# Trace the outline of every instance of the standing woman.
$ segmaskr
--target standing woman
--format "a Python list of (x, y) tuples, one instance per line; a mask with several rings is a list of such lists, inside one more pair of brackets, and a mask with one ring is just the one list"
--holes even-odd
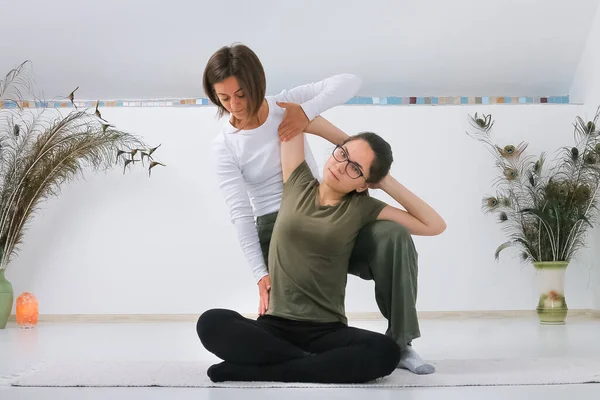
[[(268, 308), (271, 283), (267, 267), (269, 243), (283, 194), (283, 177), (280, 153), (280, 139), (287, 140), (302, 132), (317, 134), (339, 145), (347, 136), (325, 120), (316, 117), (330, 108), (345, 103), (358, 92), (362, 81), (352, 74), (341, 74), (316, 82), (285, 90), (274, 96), (266, 96), (266, 80), (264, 70), (258, 56), (245, 45), (237, 44), (220, 48), (209, 59), (203, 75), (204, 92), (218, 108), (218, 116), (229, 115), (220, 133), (213, 141), (213, 152), (219, 184), (229, 208), (231, 220), (235, 227), (242, 251), (251, 268), (259, 289), (259, 315), (264, 315)], [(425, 363), (411, 347), (412, 340), (420, 336), (416, 310), (418, 258), (411, 236), (406, 228), (392, 221), (375, 221), (363, 228), (358, 235), (350, 263), (349, 272), (363, 279), (374, 280), (376, 301), (381, 312), (388, 321), (387, 335), (396, 341), (402, 352), (398, 366), (419, 374), (434, 373), (434, 366)], [(307, 164), (315, 177), (320, 176), (310, 148), (305, 140), (305, 155)]]

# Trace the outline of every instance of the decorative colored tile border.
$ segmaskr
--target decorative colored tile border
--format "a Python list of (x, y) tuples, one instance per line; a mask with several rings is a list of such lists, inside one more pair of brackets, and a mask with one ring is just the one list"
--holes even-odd
[[(398, 97), (394, 96), (384, 97), (354, 97), (344, 104), (350, 105), (356, 104), (361, 105), (475, 105), (480, 104), (484, 105), (495, 104), (570, 104), (569, 95), (565, 96), (529, 97), (485, 96), (462, 96)], [(131, 100), (122, 100), (100, 101), (99, 107), (184, 107), (213, 106), (207, 98), (188, 98), (184, 99)], [(25, 108), (72, 108), (73, 106), (70, 101), (21, 101), (21, 106)], [(94, 108), (97, 101), (76, 101), (75, 105), (79, 108)], [(16, 108), (17, 104), (11, 101), (0, 101), (0, 108)]]
[[(170, 107), (193, 106), (205, 106), (209, 105), (209, 99), (193, 98), (191, 99), (171, 99), (149, 100), (121, 100), (99, 101), (99, 107)], [(23, 101), (19, 104), (25, 108), (74, 108), (70, 101)], [(90, 101), (79, 101), (75, 100), (74, 103), (79, 108), (95, 108), (98, 100)], [(11, 101), (0, 101), (0, 108), (16, 108), (17, 104)]]
[(345, 104), (362, 104), (385, 105), (454, 105), (493, 104), (569, 104), (569, 95), (565, 96), (529, 97), (485, 96), (442, 96), (420, 97), (355, 97)]

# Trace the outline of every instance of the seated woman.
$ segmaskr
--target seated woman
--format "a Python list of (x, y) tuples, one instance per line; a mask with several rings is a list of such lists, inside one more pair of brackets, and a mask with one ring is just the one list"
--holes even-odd
[[(429, 206), (388, 174), (393, 160), (390, 145), (376, 134), (368, 132), (350, 137), (336, 147), (323, 168), (323, 183), (314, 178), (304, 158), (304, 135), (299, 135), (281, 144), (281, 158), (284, 185), (282, 201), (270, 245), (268, 265), (272, 283), (268, 311), (256, 320), (250, 320), (231, 310), (213, 309), (201, 314), (197, 324), (197, 332), (204, 347), (224, 361), (209, 368), (207, 372), (212, 381), (269, 381), (335, 383), (362, 383), (392, 374), (400, 359), (400, 348), (389, 336), (347, 326), (344, 303), (349, 261), (356, 237), (362, 227), (376, 220), (390, 220), (402, 224), (412, 233), (435, 235), (446, 229), (443, 219)], [(368, 187), (380, 187), (396, 200), (402, 197), (406, 212), (367, 195)]]

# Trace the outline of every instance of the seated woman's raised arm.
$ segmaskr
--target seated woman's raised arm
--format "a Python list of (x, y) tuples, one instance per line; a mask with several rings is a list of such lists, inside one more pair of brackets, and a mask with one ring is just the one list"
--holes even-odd
[(405, 226), (412, 235), (433, 236), (441, 234), (446, 228), (446, 224), (442, 217), (428, 204), (388, 174), (386, 177), (377, 184), (372, 186), (383, 190), (406, 209), (406, 211), (396, 207), (388, 205), (381, 211), (377, 219), (380, 220), (390, 220)]
[(283, 177), (283, 181), (285, 184), (293, 171), (305, 160), (304, 141), (304, 133), (295, 136), (289, 140), (281, 143), (281, 161)]

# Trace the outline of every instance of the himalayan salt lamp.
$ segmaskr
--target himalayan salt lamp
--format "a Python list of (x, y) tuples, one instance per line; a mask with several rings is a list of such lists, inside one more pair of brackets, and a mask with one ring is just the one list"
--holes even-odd
[(16, 321), (18, 325), (22, 328), (27, 329), (33, 328), (37, 324), (39, 312), (38, 309), (38, 302), (35, 296), (28, 292), (24, 292), (17, 298), (16, 303)]

